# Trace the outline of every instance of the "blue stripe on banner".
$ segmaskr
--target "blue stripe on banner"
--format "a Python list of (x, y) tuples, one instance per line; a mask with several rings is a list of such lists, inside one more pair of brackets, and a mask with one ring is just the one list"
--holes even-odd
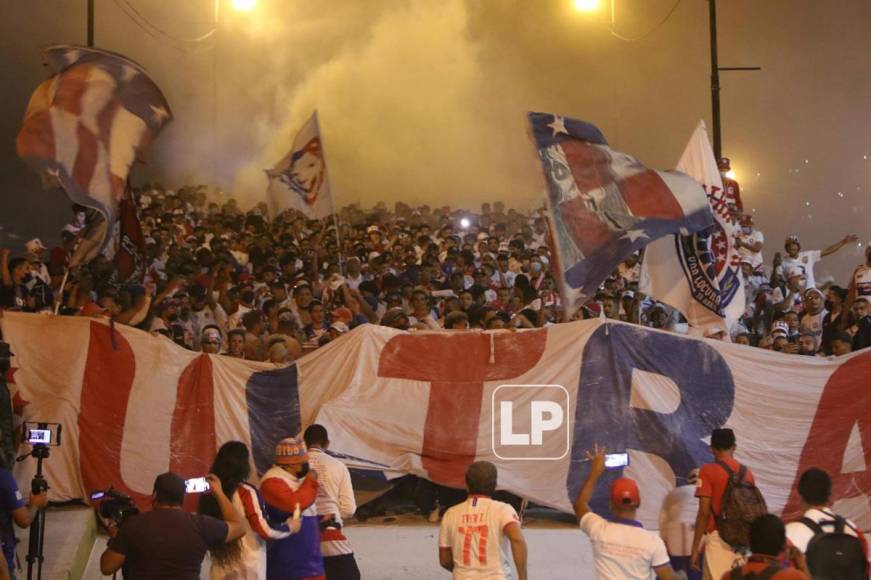
[(297, 435), (301, 429), (300, 405), (298, 387), (298, 372), (295, 364), (289, 367), (253, 373), (246, 384), (246, 396), (252, 453), (257, 471), (262, 474), (273, 464), (275, 444), (283, 438)]
[[(583, 350), (570, 467), (567, 479), (568, 498), (573, 501), (589, 474), (591, 464), (586, 459), (586, 452), (598, 444), (609, 450), (635, 450), (658, 456), (668, 464), (675, 476), (687, 477), (691, 470), (711, 460), (711, 452), (703, 439), (725, 424), (733, 409), (735, 398), (735, 386), (731, 370), (721, 354), (705, 342), (672, 334), (653, 332), (638, 326), (606, 323), (601, 325), (592, 335)], [(631, 403), (634, 370), (652, 373), (669, 380), (678, 391), (679, 405), (670, 413), (637, 408)], [(608, 514), (608, 491), (613, 480), (623, 475), (623, 468), (606, 471), (591, 501), (592, 508), (601, 515)]]

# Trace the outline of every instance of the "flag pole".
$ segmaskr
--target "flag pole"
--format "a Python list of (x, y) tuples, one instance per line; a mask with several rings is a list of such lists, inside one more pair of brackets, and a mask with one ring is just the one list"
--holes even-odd
[(318, 111), (314, 111), (315, 124), (317, 133), (320, 137), (322, 151), (324, 160), (324, 164), (326, 168), (326, 180), (330, 193), (330, 201), (334, 224), (336, 228), (336, 232), (338, 251), (340, 275), (344, 276), (344, 258), (338, 213), (336, 209), (333, 196), (334, 192), (330, 175), (329, 166), (326, 162), (327, 156), (324, 136), (320, 129)]
[(69, 273), (69, 268), (66, 268), (58, 294), (55, 300), (54, 311), (54, 315), (58, 315), (61, 302), (63, 301), (63, 293), (68, 279)]

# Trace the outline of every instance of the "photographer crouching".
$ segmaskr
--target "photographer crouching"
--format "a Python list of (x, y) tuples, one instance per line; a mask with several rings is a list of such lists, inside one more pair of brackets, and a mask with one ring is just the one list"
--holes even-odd
[(214, 475), (207, 476), (213, 496), (217, 502), (223, 517), (223, 521), (213, 517), (185, 512), (182, 508), (186, 489), (184, 479), (173, 473), (164, 473), (156, 478), (154, 485), (152, 511), (130, 516), (113, 536), (101, 557), (100, 567), (103, 574), (110, 575), (123, 567), (127, 579), (164, 577), (182, 580), (199, 580), (202, 563), (207, 549), (226, 543), (232, 542), (244, 535), (245, 529), (236, 511), (224, 493), (219, 479)]

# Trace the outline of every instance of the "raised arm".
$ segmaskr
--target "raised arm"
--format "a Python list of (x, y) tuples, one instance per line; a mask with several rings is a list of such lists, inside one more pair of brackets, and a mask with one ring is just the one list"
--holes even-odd
[(593, 453), (586, 452), (588, 458), (591, 462), (591, 469), (588, 477), (582, 486), (578, 494), (574, 503), (574, 509), (576, 516), (579, 521), (590, 511), (589, 502), (598, 481), (605, 469), (605, 448), (595, 443)]
[(830, 246), (821, 251), (821, 256), (824, 257), (828, 256), (836, 252), (842, 248), (849, 243), (856, 242), (859, 238), (854, 234), (849, 234), (841, 240)]
[(222, 517), (228, 528), (227, 535), (224, 542), (228, 543), (242, 537), (245, 533), (245, 528), (238, 513), (224, 493), (222, 488), (220, 479), (214, 474), (210, 474), (206, 477), (209, 482), (212, 495), (217, 502), (222, 514)]
[(261, 485), (261, 492), (267, 503), (287, 513), (292, 513), (298, 503), (303, 510), (313, 504), (316, 498), (318, 488), (317, 473), (311, 470), (297, 491), (290, 490), (286, 483), (275, 478), (266, 479)]
[(237, 489), (243, 506), (246, 518), (252, 530), (264, 540), (273, 540), (285, 538), (299, 531), (301, 520), (294, 520), (292, 519), (287, 522), (289, 529), (286, 531), (276, 529), (270, 526), (264, 517), (261, 509), (259, 499), (255, 490), (249, 487), (245, 484), (241, 484)]

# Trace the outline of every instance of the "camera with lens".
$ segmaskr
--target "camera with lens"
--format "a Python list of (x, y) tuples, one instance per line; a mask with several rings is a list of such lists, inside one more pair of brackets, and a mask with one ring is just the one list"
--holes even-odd
[(90, 498), (99, 516), (104, 519), (112, 521), (115, 525), (120, 527), (129, 517), (138, 514), (139, 511), (131, 497), (110, 487), (105, 490), (92, 492)]

